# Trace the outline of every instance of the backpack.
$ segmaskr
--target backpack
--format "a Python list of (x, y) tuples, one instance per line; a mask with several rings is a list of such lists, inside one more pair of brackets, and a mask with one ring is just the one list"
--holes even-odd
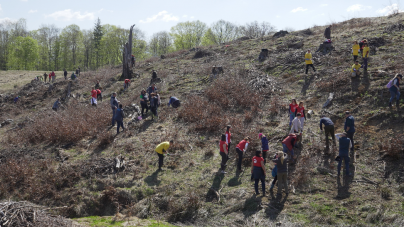
[(393, 85), (393, 80), (394, 79), (390, 80), (386, 86), (387, 88), (391, 88)]

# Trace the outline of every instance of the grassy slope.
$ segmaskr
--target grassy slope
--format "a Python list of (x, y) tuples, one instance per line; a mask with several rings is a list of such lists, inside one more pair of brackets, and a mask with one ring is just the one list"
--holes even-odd
[[(129, 197), (132, 203), (120, 211), (125, 213), (130, 211), (140, 217), (162, 218), (175, 223), (185, 223), (197, 225), (263, 225), (278, 222), (310, 225), (360, 224), (401, 223), (404, 211), (400, 185), (402, 176), (400, 160), (386, 156), (378, 146), (392, 136), (403, 133), (403, 123), (401, 113), (387, 108), (388, 95), (384, 87), (389, 79), (376, 71), (380, 69), (392, 74), (402, 70), (402, 31), (383, 33), (385, 27), (402, 21), (401, 15), (390, 18), (356, 19), (338, 24), (333, 29), (336, 51), (330, 56), (314, 55), (315, 65), (319, 73), (304, 75), (303, 50), (309, 48), (315, 50), (321, 39), (323, 27), (311, 28), (315, 35), (307, 36), (296, 32), (280, 39), (250, 40), (234, 43), (227, 46), (206, 48), (215, 55), (193, 60), (194, 52), (186, 52), (174, 58), (142, 62), (137, 71), (142, 76), (134, 80), (129, 92), (120, 94), (118, 98), (125, 104), (138, 103), (139, 90), (148, 84), (152, 69), (158, 69), (165, 82), (158, 85), (162, 94), (162, 102), (166, 103), (169, 95), (175, 95), (185, 101), (189, 94), (198, 94), (210, 85), (205, 80), (212, 64), (221, 65), (228, 71), (232, 68), (246, 68), (248, 76), (267, 74), (280, 84), (281, 89), (277, 90), (275, 95), (280, 95), (282, 104), (295, 97), (317, 114), (306, 122), (302, 149), (296, 151), (299, 159), (298, 164), (290, 169), (289, 179), (296, 192), (280, 200), (270, 197), (254, 197), (248, 169), (240, 175), (235, 175), (235, 159), (229, 160), (227, 176), (217, 174), (220, 162), (216, 144), (219, 133), (198, 133), (189, 131), (192, 127), (178, 119), (176, 111), (165, 106), (160, 107), (160, 122), (154, 123), (146, 120), (127, 132), (117, 136), (113, 144), (100, 149), (97, 142), (86, 138), (70, 147), (59, 151), (62, 155), (71, 157), (64, 165), (88, 163), (95, 158), (108, 158), (122, 154), (134, 163), (127, 171), (119, 174), (97, 175), (92, 179), (83, 178), (71, 188), (60, 191), (63, 198), (80, 191), (80, 198), (67, 204), (78, 215), (88, 215), (88, 200), (101, 197), (109, 184)], [(337, 131), (342, 131), (344, 110), (351, 110), (356, 119), (357, 128), (356, 145), (360, 158), (350, 166), (354, 173), (354, 179), (336, 180), (335, 150), (329, 155), (323, 155), (323, 136), (318, 128), (318, 116), (329, 92), (336, 93), (332, 105), (325, 110), (332, 118), (336, 124)], [(281, 149), (279, 140), (287, 133), (288, 123), (287, 114), (271, 115), (273, 97), (265, 98), (260, 113), (252, 123), (245, 123), (243, 127), (253, 128), (254, 132), (263, 131), (270, 139), (271, 153)], [(350, 41), (362, 38), (382, 37), (386, 42), (370, 60), (368, 74), (364, 74), (360, 79), (349, 79), (348, 70), (352, 64), (350, 53)], [(94, 77), (100, 79), (104, 86), (109, 86), (104, 92), (105, 96), (122, 88), (122, 82), (109, 81), (109, 77), (114, 77), (119, 73), (119, 69), (84, 75), (74, 92), (87, 94)], [(176, 151), (180, 155), (166, 158), (166, 172), (156, 172), (156, 157), (152, 148), (162, 140), (174, 137), (180, 144)], [(30, 114), (34, 103), (24, 103), (22, 111), (16, 116), (12, 113), (14, 106), (1, 113), (1, 119), (12, 118), (17, 122)], [(59, 92), (34, 105), (35, 112), (49, 109)], [(47, 158), (56, 159), (53, 146), (33, 145), (31, 149), (41, 149)], [(270, 59), (261, 64), (255, 61), (261, 48), (270, 49)], [(282, 46), (286, 43), (304, 41), (304, 49), (287, 49)], [(196, 197), (198, 201), (197, 212), (186, 213), (187, 206)], [(171, 210), (175, 209), (187, 215), (179, 217), (167, 210), (166, 202)], [(209, 188), (220, 190), (220, 202), (214, 194)], [(3, 137), (12, 126), (0, 128), (0, 132)], [(235, 128), (235, 141), (243, 137), (236, 132), (243, 130)], [(113, 215), (115, 211), (108, 211), (107, 206), (104, 214)], [(176, 74), (179, 67), (180, 75)], [(211, 157), (209, 151), (214, 151)]]

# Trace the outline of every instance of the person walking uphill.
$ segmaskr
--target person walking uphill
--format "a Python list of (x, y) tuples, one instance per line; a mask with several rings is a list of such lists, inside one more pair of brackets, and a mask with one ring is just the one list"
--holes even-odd
[(351, 112), (347, 111), (345, 113), (346, 118), (344, 126), (344, 129), (347, 134), (347, 136), (350, 140), (352, 144), (351, 149), (353, 155), (354, 153), (354, 138), (355, 128), (354, 117), (349, 113)]
[(112, 126), (115, 126), (115, 113), (117, 108), (118, 110), (118, 106), (119, 102), (116, 98), (116, 94), (117, 95), (114, 91), (111, 96), (110, 103), (112, 110), (112, 115), (113, 113), (112, 120)]
[(292, 99), (291, 105), (290, 103), (289, 106), (289, 113), (290, 119), (289, 128), (292, 124), (292, 122), (295, 117), (296, 107), (297, 109), (298, 105), (296, 101), (296, 99)]
[(345, 131), (345, 133), (336, 134), (335, 136), (336, 136), (339, 142), (339, 155), (336, 159), (338, 162), (338, 176), (340, 176), (340, 173), (342, 162), (343, 159), (345, 163), (346, 175), (348, 176), (352, 175), (349, 172), (349, 164), (350, 160), (349, 155), (349, 150), (352, 146), (352, 144), (349, 138), (347, 138), (347, 134), (348, 135)]
[(250, 139), (248, 136), (241, 141), (240, 142), (236, 147), (236, 152), (238, 153), (239, 159), (237, 165), (237, 169), (240, 173), (242, 171), (241, 168), (242, 164), (243, 154), (247, 151), (248, 145), (250, 141)]
[(262, 156), (264, 160), (265, 165), (266, 163), (266, 161), (267, 153), (269, 149), (269, 145), (267, 137), (261, 133), (259, 133), (259, 139), (261, 140), (262, 148), (261, 146), (262, 152)]
[(387, 86), (389, 89), (391, 96), (390, 100), (389, 101), (389, 107), (392, 107), (392, 103), (395, 97), (396, 99), (396, 105), (398, 109), (399, 107), (400, 89), (400, 84), (402, 77), (402, 75), (400, 74), (396, 74), (396, 76), (389, 82)]
[(306, 69), (305, 73), (308, 74), (308, 70), (310, 66), (311, 67), (313, 68), (314, 72), (316, 72), (316, 70), (313, 65), (312, 59), (312, 55), (310, 50), (309, 49), (305, 55), (305, 59)]
[(285, 193), (288, 194), (289, 193), (288, 191), (287, 178), (288, 168), (287, 163), (289, 162), (288, 155), (283, 153), (282, 151), (279, 151), (277, 154), (276, 158), (272, 160), (276, 165), (277, 167), (277, 172), (278, 188), (277, 195), (281, 195), (283, 187), (285, 189)]
[(98, 101), (102, 101), (102, 93), (101, 89), (103, 88), (98, 88), (97, 90), (96, 88), (97, 94), (97, 101), (100, 100)]
[(324, 128), (326, 141), (326, 147), (328, 150), (329, 146), (329, 140), (328, 136), (331, 135), (332, 137), (334, 147), (336, 144), (335, 137), (334, 135), (335, 131), (334, 124), (331, 119), (326, 117), (323, 115), (322, 117), (321, 115), (320, 126), (320, 130), (323, 131), (323, 129), (322, 125), (324, 124)]
[(117, 123), (117, 134), (121, 133), (119, 131), (119, 130), (121, 126), (124, 131), (125, 129), (123, 123), (124, 113), (122, 104), (119, 104), (119, 108), (116, 111), (115, 116), (115, 120)]
[(222, 158), (221, 165), (221, 173), (223, 174), (227, 173), (225, 171), (226, 166), (227, 166), (226, 164), (229, 158), (228, 157), (228, 144), (226, 142), (226, 138), (225, 134), (222, 134), (221, 139), (219, 144), (220, 150), (220, 154)]
[(302, 124), (301, 117), (301, 113), (297, 113), (295, 118), (293, 119), (291, 129), (289, 133), (289, 134), (294, 133), (299, 134), (302, 130)]
[(255, 181), (255, 189), (256, 195), (259, 195), (258, 187), (259, 181), (261, 181), (262, 187), (263, 196), (265, 196), (265, 181), (266, 173), (265, 169), (264, 160), (262, 157), (262, 155), (261, 151), (256, 151), (256, 155), (252, 158), (252, 163), (251, 172)]
[(357, 41), (355, 41), (353, 46), (352, 49), (352, 53), (354, 58), (354, 62), (356, 62), (359, 53), (358, 53), (360, 49), (360, 47)]
[(93, 87), (91, 93), (92, 98), (91, 99), (91, 105), (93, 106), (97, 106), (97, 89), (96, 91), (95, 87)]
[(171, 146), (174, 144), (173, 140), (169, 141), (171, 142), (163, 142), (158, 145), (155, 150), (156, 151), (159, 158), (159, 166), (158, 171), (159, 171), (163, 170), (161, 168), (163, 165), (164, 158), (164, 154), (165, 154), (169, 155), (168, 151), (170, 147)]
[(330, 25), (325, 29), (324, 36), (326, 39), (331, 39), (331, 29), (332, 25)]

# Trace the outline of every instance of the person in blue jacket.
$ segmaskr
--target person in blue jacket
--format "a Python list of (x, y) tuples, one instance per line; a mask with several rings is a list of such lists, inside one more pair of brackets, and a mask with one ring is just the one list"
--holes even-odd
[(170, 105), (174, 108), (176, 108), (180, 107), (181, 104), (179, 99), (173, 96), (170, 96), (169, 102), (168, 105), (169, 107)]
[(339, 155), (336, 160), (338, 161), (338, 176), (340, 176), (340, 172), (343, 159), (345, 161), (345, 165), (346, 173), (347, 176), (351, 176), (351, 174), (349, 172), (349, 164), (350, 160), (349, 155), (349, 148), (353, 147), (352, 146), (352, 144), (350, 140), (347, 136), (348, 135), (345, 131), (344, 133), (340, 133), (335, 135), (339, 142)]
[(122, 104), (119, 104), (119, 108), (117, 110), (116, 108), (115, 116), (115, 120), (117, 123), (117, 134), (121, 133), (119, 131), (119, 130), (121, 126), (124, 131), (125, 129), (123, 123), (124, 113)]
[(354, 153), (354, 138), (355, 128), (354, 117), (349, 113), (351, 112), (347, 111), (345, 113), (346, 118), (344, 126), (344, 130), (347, 134), (347, 136), (350, 140), (352, 144), (351, 150), (353, 155)]
[(262, 156), (264, 160), (264, 164), (266, 164), (266, 161), (267, 153), (269, 149), (268, 138), (267, 140), (266, 136), (261, 133), (259, 133), (259, 139), (261, 140), (262, 146), (262, 154), (263, 152)]

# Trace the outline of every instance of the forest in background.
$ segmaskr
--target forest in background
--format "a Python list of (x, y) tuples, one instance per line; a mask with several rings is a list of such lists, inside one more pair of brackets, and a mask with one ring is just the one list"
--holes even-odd
[[(17, 21), (6, 20), (0, 23), (0, 70), (30, 70), (59, 71), (65, 69), (70, 71), (80, 67), (82, 71), (93, 70), (106, 65), (118, 65), (122, 63), (122, 49), (129, 36), (129, 29), (125, 29), (115, 25), (101, 24), (100, 18), (96, 20), (93, 29), (82, 29), (74, 23), (62, 29), (52, 24), (42, 25), (36, 30), (27, 31), (26, 20), (22, 18)], [(157, 32), (147, 39), (143, 31), (135, 27), (133, 33), (133, 53), (138, 61), (151, 57), (163, 55), (172, 52), (202, 46), (217, 45), (232, 41), (241, 37), (256, 38), (262, 37), (275, 31), (275, 27), (266, 21), (260, 23), (256, 21), (240, 26), (224, 20), (220, 20), (209, 26), (201, 21), (193, 21), (181, 22), (171, 28), (169, 32), (165, 31)]]

